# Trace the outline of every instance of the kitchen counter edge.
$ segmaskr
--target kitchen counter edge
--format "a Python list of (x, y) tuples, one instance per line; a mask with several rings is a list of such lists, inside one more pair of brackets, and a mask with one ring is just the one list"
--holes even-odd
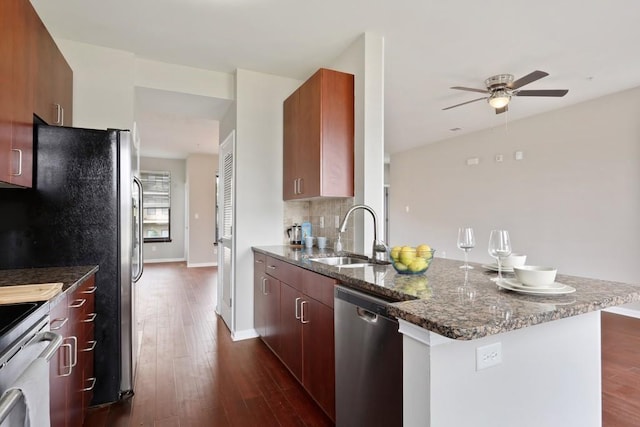
[[(541, 305), (552, 305), (554, 309), (548, 310), (534, 309), (519, 316), (485, 319), (469, 325), (457, 318), (457, 313), (445, 310), (436, 314), (437, 309), (431, 301), (423, 300), (385, 286), (381, 286), (359, 277), (359, 271), (352, 269), (341, 269), (310, 261), (311, 257), (334, 256), (331, 250), (300, 250), (284, 246), (252, 246), (253, 251), (275, 258), (313, 272), (336, 279), (344, 286), (361, 291), (389, 300), (389, 314), (447, 338), (458, 340), (471, 340), (506, 332), (603, 309), (640, 301), (640, 286), (630, 284), (569, 276), (562, 276), (563, 281), (577, 288), (583, 295), (579, 302), (572, 304), (542, 304), (534, 297), (508, 292), (494, 291), (500, 293), (498, 298), (508, 298), (513, 297), (515, 301), (525, 299), (524, 303), (530, 306)], [(392, 281), (396, 278), (394, 268), (389, 265)], [(437, 276), (428, 279), (437, 281)]]
[(0, 270), (0, 286), (5, 286), (42, 283), (63, 283), (62, 291), (47, 301), (50, 306), (55, 306), (64, 294), (72, 292), (92, 275), (99, 271), (99, 266), (95, 265), (93, 266), (50, 267), (34, 268), (27, 268), (4, 270)]

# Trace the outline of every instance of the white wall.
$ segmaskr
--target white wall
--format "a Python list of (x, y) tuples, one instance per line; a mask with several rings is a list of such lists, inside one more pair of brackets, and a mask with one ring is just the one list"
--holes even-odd
[[(384, 194), (383, 190), (384, 180), (384, 38), (370, 33), (366, 33), (361, 36), (334, 61), (330, 68), (354, 74), (355, 78), (355, 191), (354, 203), (359, 204), (366, 204), (373, 208), (379, 217), (378, 230), (378, 238), (382, 239), (384, 216)], [(358, 213), (355, 225), (355, 251), (361, 253), (370, 253), (373, 240), (373, 229), (371, 215)]]
[[(279, 244), (282, 240), (283, 209), (282, 192), (282, 152), (283, 112), (282, 103), (299, 85), (301, 81), (245, 70), (236, 70), (236, 143), (235, 222), (234, 226), (235, 242), (235, 293), (233, 297), (234, 305), (235, 327), (234, 336), (253, 329), (253, 257), (251, 246)], [(221, 131), (227, 132), (233, 118), (229, 116), (221, 125)], [(222, 132), (220, 140), (224, 140), (227, 134)]]
[(186, 164), (185, 160), (179, 159), (169, 159), (141, 157), (140, 162), (140, 169), (143, 171), (169, 171), (171, 174), (171, 213), (170, 224), (171, 242), (156, 242), (144, 244), (144, 261), (147, 262), (185, 261), (185, 194), (186, 172)]
[[(391, 241), (395, 244), (428, 243), (451, 258), (462, 259), (462, 252), (455, 248), (457, 228), (465, 224), (475, 228), (478, 246), (469, 254), (472, 261), (489, 262), (487, 251), (489, 233), (492, 228), (504, 228), (510, 231), (514, 250), (528, 254), (527, 264), (557, 266), (559, 273), (621, 281), (640, 283), (640, 274), (637, 267), (640, 249), (636, 242), (640, 232), (640, 87), (560, 110), (510, 123), (507, 130), (503, 127), (482, 131), (396, 154), (391, 156)], [(466, 166), (466, 158), (479, 157), (478, 166)], [(524, 159), (516, 162), (513, 155), (516, 150), (524, 151)], [(493, 161), (496, 154), (505, 155), (502, 163)]]
[(234, 78), (233, 74), (212, 71), (179, 65), (139, 58), (135, 60), (135, 86), (151, 88), (223, 99), (233, 99), (234, 83)]
[(79, 127), (101, 129), (112, 128), (131, 129), (134, 118), (134, 79), (135, 57), (132, 53), (61, 39), (55, 40), (73, 71), (73, 127)]
[(188, 196), (188, 208), (187, 231), (188, 235), (187, 262), (188, 267), (217, 265), (217, 249), (215, 242), (216, 211), (215, 206), (216, 187), (215, 183), (218, 164), (218, 155), (193, 154), (188, 156), (186, 163)]

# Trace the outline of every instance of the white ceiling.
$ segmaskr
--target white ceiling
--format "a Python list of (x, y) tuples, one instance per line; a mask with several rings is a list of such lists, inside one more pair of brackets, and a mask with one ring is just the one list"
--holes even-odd
[[(510, 0), (438, 0), (68, 0), (62, 1), (30, 0), (54, 36), (128, 51), (149, 59), (226, 72), (241, 68), (305, 80), (318, 68), (329, 64), (363, 32), (378, 34), (385, 38), (385, 143), (387, 152), (395, 152), (511, 121), (640, 85), (640, 57), (637, 45), (640, 40), (640, 3), (636, 0)], [(514, 98), (507, 114), (498, 115), (483, 101), (446, 111), (441, 108), (476, 98), (476, 93), (450, 90), (451, 85), (483, 88), (484, 79), (494, 74), (511, 73), (517, 78), (537, 69), (551, 75), (529, 85), (525, 89), (570, 89), (564, 98)], [(191, 123), (182, 109), (201, 111), (187, 102), (175, 103), (152, 98), (160, 94), (143, 94), (136, 117), (159, 114), (180, 116), (187, 127)], [(164, 103), (160, 112), (150, 110)], [(196, 96), (193, 102), (208, 104)], [(462, 128), (453, 134), (451, 128)]]

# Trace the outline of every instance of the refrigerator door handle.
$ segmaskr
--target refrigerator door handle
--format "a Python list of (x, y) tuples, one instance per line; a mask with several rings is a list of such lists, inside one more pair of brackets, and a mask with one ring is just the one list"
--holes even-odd
[(143, 197), (143, 187), (141, 182), (138, 177), (134, 176), (133, 179), (134, 182), (138, 188), (138, 207), (139, 211), (138, 218), (139, 216), (137, 233), (138, 233), (138, 271), (132, 279), (134, 284), (141, 278), (144, 269), (143, 264), (143, 229), (142, 213), (143, 209), (142, 205)]

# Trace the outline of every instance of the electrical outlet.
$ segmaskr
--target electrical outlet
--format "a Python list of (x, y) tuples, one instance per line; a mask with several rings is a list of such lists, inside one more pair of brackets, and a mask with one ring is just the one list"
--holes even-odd
[(324, 228), (324, 216), (320, 216), (319, 219), (319, 226), (320, 228)]
[(476, 350), (476, 372), (502, 363), (502, 353), (501, 342), (497, 342), (486, 346), (478, 347)]
[(155, 252), (156, 251), (156, 247), (157, 246), (153, 245), (151, 247), (152, 252)]
[(338, 228), (340, 225), (340, 217), (337, 215), (335, 215), (335, 228)]

